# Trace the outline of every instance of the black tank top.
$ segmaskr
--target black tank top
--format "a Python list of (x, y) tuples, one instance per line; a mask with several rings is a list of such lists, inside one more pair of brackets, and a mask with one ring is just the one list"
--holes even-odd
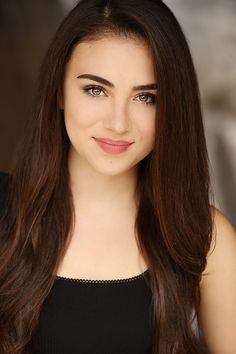
[[(152, 297), (149, 280), (149, 270), (131, 278), (111, 280), (96, 280), (74, 279), (57, 276), (50, 292), (42, 305), (37, 330), (32, 340), (33, 354), (151, 354), (152, 318)], [(0, 215), (4, 209), (8, 186), (8, 176), (0, 173)]]
[(148, 283), (149, 274), (148, 270), (143, 273), (131, 278), (116, 280), (88, 280), (57, 277), (51, 290), (42, 307), (38, 328), (35, 336), (33, 339), (33, 354), (40, 354), (151, 354), (151, 335), (152, 331), (151, 314), (152, 309), (151, 294)]

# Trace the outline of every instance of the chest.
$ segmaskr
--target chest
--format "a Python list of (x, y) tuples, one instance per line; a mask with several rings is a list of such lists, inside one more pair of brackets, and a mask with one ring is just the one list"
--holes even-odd
[(136, 237), (134, 230), (134, 222), (124, 222), (120, 224), (106, 220), (102, 222), (96, 221), (90, 221), (81, 219), (75, 226), (72, 235), (70, 243), (56, 275), (73, 278), (96, 279), (112, 279), (127, 278), (141, 273), (146, 270), (147, 265), (139, 250)]

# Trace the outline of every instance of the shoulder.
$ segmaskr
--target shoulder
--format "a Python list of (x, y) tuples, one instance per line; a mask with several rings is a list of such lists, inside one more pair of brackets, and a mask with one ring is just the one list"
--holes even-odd
[[(214, 207), (211, 207), (212, 218), (213, 224), (213, 234), (211, 246), (210, 250), (207, 257), (207, 265), (205, 270), (202, 274), (211, 274), (215, 272), (220, 266), (225, 265), (230, 265), (231, 262), (235, 260), (236, 261), (235, 257), (236, 247), (236, 234), (235, 230), (233, 226), (224, 214), (218, 209)], [(204, 281), (204, 276), (201, 280)]]
[(202, 276), (200, 287), (201, 300), (199, 314), (200, 324), (210, 350), (215, 354), (230, 354), (236, 353), (236, 339), (235, 335), (236, 321), (236, 233), (233, 226), (223, 213), (216, 208), (212, 207), (213, 233), (213, 238), (211, 247), (207, 259), (207, 264)]

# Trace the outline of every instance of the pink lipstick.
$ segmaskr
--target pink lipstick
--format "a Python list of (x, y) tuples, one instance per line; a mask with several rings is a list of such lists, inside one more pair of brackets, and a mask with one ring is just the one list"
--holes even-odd
[(125, 141), (116, 141), (105, 138), (97, 138), (99, 139), (94, 138), (96, 142), (100, 147), (102, 150), (108, 153), (118, 154), (126, 151), (132, 143)]

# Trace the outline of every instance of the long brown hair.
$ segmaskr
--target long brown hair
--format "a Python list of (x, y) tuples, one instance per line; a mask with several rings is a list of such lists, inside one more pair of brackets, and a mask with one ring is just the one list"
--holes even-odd
[(53, 285), (57, 269), (69, 243), (74, 221), (74, 214), (67, 162), (69, 144), (59, 103), (62, 93), (64, 70), (74, 46), (80, 42), (101, 38), (107, 34), (144, 39), (152, 50), (156, 78), (160, 88), (156, 122), (156, 140), (154, 150), (139, 163), (137, 190), (139, 201), (136, 223), (137, 242), (149, 268), (153, 305), (153, 329), (152, 354), (202, 354), (208, 352), (201, 337), (193, 327), (200, 301), (199, 284), (212, 238), (212, 221), (210, 199), (210, 184), (208, 160), (197, 80), (190, 52), (184, 35), (174, 15), (162, 1), (154, 0), (82, 0), (65, 18), (57, 31), (47, 52), (41, 68), (32, 116), (28, 124), (22, 148), (10, 177), (8, 199), (1, 225), (0, 254), (0, 352), (6, 354), (30, 353), (31, 340), (36, 329), (42, 304)]

